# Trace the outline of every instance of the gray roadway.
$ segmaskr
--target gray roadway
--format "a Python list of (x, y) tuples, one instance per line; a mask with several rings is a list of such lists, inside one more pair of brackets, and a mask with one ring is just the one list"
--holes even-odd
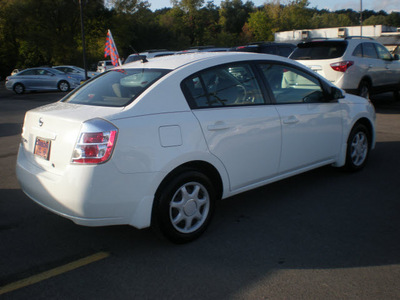
[[(209, 229), (202, 238), (190, 244), (177, 246), (159, 239), (149, 230), (138, 230), (125, 226), (91, 228), (78, 226), (39, 207), (26, 197), (19, 188), (14, 170), (20, 131), (24, 113), (27, 109), (51, 102), (61, 97), (63, 93), (38, 93), (19, 96), (4, 90), (4, 81), (0, 84), (0, 299), (396, 299), (400, 299), (400, 103), (392, 101), (390, 95), (376, 96), (378, 143), (365, 170), (354, 174), (343, 173), (328, 166), (240, 195), (219, 203), (215, 217)], [(108, 257), (35, 284), (32, 279), (42, 272), (60, 267), (101, 251), (108, 252)], [(1, 295), (1, 288), (25, 278), (29, 278), (27, 286)]]

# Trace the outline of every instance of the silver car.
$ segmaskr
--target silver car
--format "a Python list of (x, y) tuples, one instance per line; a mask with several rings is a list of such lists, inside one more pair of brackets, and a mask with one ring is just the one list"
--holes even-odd
[[(52, 68), (63, 72), (82, 81), (86, 80), (85, 75), (85, 70), (81, 68), (76, 66), (67, 65), (64, 65), (60, 66), (55, 66)], [(89, 79), (98, 75), (100, 74), (97, 72), (87, 70), (87, 75)]]
[(61, 90), (59, 91), (66, 92), (75, 88), (80, 85), (80, 81), (78, 79), (68, 75), (58, 70), (46, 67), (41, 67), (39, 68), (33, 68), (27, 69), (16, 74), (17, 75), (9, 76), (6, 79), (5, 85), (7, 89), (12, 90), (17, 94), (22, 94), (26, 91)]

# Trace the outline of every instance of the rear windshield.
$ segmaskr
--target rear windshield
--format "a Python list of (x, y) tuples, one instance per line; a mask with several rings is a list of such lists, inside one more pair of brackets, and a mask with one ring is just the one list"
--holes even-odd
[(105, 106), (120, 107), (125, 106), (135, 100), (138, 96), (155, 82), (169, 72), (169, 70), (161, 69), (122, 69), (118, 70), (111, 70), (91, 80), (81, 87), (77, 89), (61, 101), (64, 102), (79, 104), (101, 106)]
[(298, 44), (297, 48), (293, 52), (290, 56), (291, 59), (298, 60), (306, 60), (327, 59), (331, 59), (338, 58), (344, 55), (347, 45), (347, 41), (322, 41), (320, 42), (311, 42)]

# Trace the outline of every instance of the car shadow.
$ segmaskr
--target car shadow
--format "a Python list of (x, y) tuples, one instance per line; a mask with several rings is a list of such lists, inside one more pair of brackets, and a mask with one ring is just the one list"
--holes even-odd
[(21, 134), (22, 130), (22, 124), (18, 123), (0, 123), (0, 137), (3, 137), (17, 135)]
[[(400, 186), (397, 182), (400, 176), (399, 165), (400, 142), (380, 142), (371, 154), (367, 165), (361, 172), (349, 173), (329, 167), (320, 168), (219, 202), (212, 224), (200, 239), (186, 245), (174, 245), (158, 238), (149, 230), (138, 230), (125, 225), (100, 228), (82, 227), (49, 212), (36, 205), (19, 190), (0, 190), (1, 221), (0, 232), (4, 241), (0, 255), (8, 254), (10, 266), (0, 271), (0, 281), (37, 271), (45, 265), (64, 260), (77, 254), (103, 250), (113, 254), (109, 262), (102, 264), (102, 272), (118, 275), (112, 284), (113, 289), (94, 288), (108, 285), (108, 276), (95, 280), (85, 279), (85, 290), (104, 298), (118, 290), (117, 296), (121, 298), (130, 294), (145, 295), (147, 299), (171, 298), (179, 281), (179, 294), (189, 298), (229, 299), (238, 293), (280, 270), (364, 268), (400, 264), (400, 231), (399, 204)], [(126, 281), (134, 282), (135, 291), (126, 287)]]

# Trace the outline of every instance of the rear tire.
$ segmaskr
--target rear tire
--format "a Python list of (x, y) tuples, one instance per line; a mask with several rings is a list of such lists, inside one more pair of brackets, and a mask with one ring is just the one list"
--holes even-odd
[(169, 181), (160, 188), (155, 197), (152, 216), (152, 228), (174, 243), (180, 244), (190, 242), (198, 238), (206, 229), (213, 215), (216, 197), (216, 193), (212, 184), (208, 177), (197, 171), (189, 170), (180, 174)]
[(365, 80), (362, 80), (360, 84), (358, 90), (358, 95), (367, 99), (370, 99), (370, 93), (371, 87), (369, 82)]
[(400, 101), (400, 90), (395, 91), (393, 93), (393, 97), (395, 101)]
[(357, 171), (362, 169), (366, 164), (369, 155), (371, 142), (371, 136), (366, 126), (360, 123), (356, 123), (351, 131), (347, 142), (346, 163), (344, 167), (347, 171)]

